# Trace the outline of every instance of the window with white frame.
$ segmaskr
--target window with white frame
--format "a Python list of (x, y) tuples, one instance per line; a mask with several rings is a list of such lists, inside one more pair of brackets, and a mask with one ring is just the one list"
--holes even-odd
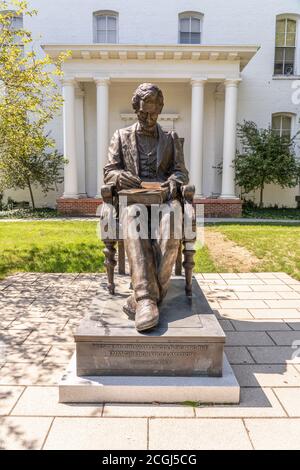
[(292, 115), (291, 115), (287, 113), (277, 113), (272, 115), (272, 130), (277, 133), (280, 137), (283, 137), (290, 141), (292, 134)]
[(100, 11), (93, 14), (94, 26), (94, 43), (118, 43), (118, 13), (113, 11)]
[(179, 44), (201, 44), (202, 26), (203, 16), (201, 13), (193, 12), (184, 12), (179, 14)]
[[(6, 20), (9, 20), (7, 26), (14, 34), (14, 43), (18, 45), (20, 42), (20, 33), (17, 32), (23, 29), (23, 15), (16, 12), (12, 10), (1, 10), (0, 13), (1, 15), (6, 16)], [(23, 45), (19, 45), (19, 46), (23, 53), (24, 46)]]
[(295, 75), (296, 42), (297, 26), (297, 20), (287, 17), (279, 17), (276, 22), (276, 39), (275, 54), (274, 75)]
[[(9, 14), (11, 19), (10, 18), (10, 22), (9, 27), (13, 30), (19, 30), (23, 28), (23, 16), (22, 14), (18, 14), (14, 11), (8, 10), (2, 10), (1, 9), (0, 14), (4, 16), (8, 14)], [(12, 16), (10, 15), (14, 15), (15, 16)]]
[(19, 30), (23, 28), (23, 15), (15, 15), (12, 20), (12, 29), (17, 30)]

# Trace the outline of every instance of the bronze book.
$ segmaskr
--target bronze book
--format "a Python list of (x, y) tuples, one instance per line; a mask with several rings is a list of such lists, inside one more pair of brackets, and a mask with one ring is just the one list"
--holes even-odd
[(153, 182), (146, 183), (142, 183), (142, 188), (133, 188), (119, 191), (118, 194), (123, 197), (127, 197), (127, 205), (136, 203), (145, 205), (160, 204), (164, 203), (168, 198), (169, 193), (168, 188), (161, 187), (159, 183)]

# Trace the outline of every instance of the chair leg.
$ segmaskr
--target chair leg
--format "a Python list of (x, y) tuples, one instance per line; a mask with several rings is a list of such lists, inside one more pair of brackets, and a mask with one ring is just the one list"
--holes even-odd
[(124, 244), (123, 240), (119, 240), (121, 241), (118, 241), (118, 264), (119, 270), (118, 268), (119, 274), (124, 275), (125, 273), (125, 251)]
[(115, 294), (114, 273), (114, 269), (116, 265), (115, 256), (116, 250), (115, 248), (116, 242), (111, 240), (104, 240), (105, 247), (104, 251), (105, 257), (105, 261), (104, 263), (106, 267), (108, 280), (108, 289), (109, 293), (113, 295)]
[(175, 265), (175, 275), (177, 276), (181, 276), (182, 274), (182, 244), (181, 241), (178, 250), (178, 252)]
[(194, 258), (195, 250), (190, 248), (191, 243), (189, 242), (184, 242), (183, 256), (184, 256), (183, 266), (185, 270), (185, 275), (186, 283), (185, 288), (186, 296), (191, 297), (192, 295), (192, 284), (193, 268), (195, 264), (194, 262)]

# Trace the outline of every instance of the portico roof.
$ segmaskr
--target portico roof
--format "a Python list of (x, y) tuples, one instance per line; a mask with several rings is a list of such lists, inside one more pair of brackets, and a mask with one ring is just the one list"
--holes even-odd
[(260, 46), (254, 45), (138, 45), (116, 44), (47, 44), (42, 46), (45, 52), (53, 58), (57, 58), (59, 54), (67, 51), (71, 51), (71, 56), (68, 60), (116, 60), (126, 61), (131, 60), (191, 61), (195, 62), (200, 61), (235, 61), (239, 62), (241, 71), (246, 66), (259, 49)]

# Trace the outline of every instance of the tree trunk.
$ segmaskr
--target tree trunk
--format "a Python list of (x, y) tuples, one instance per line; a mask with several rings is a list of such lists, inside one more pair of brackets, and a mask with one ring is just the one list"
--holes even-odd
[(259, 208), (263, 208), (264, 205), (263, 200), (264, 187), (264, 183), (263, 182), (260, 188), (260, 197)]
[(30, 194), (31, 201), (33, 210), (35, 210), (35, 204), (33, 194), (32, 188), (29, 180), (28, 182), (28, 186)]

